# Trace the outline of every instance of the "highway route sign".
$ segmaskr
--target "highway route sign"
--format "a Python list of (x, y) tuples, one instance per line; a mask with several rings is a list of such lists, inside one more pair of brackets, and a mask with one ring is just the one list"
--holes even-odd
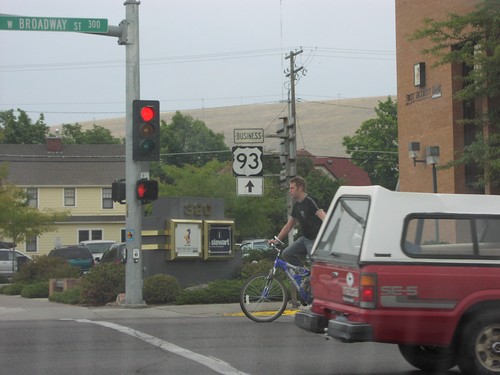
[(264, 129), (260, 128), (253, 128), (255, 129), (247, 128), (241, 129), (234, 129), (234, 144), (251, 143), (264, 143)]
[(251, 147), (245, 146), (235, 146), (232, 148), (233, 158), (233, 171), (236, 176), (262, 176), (263, 172), (263, 164), (262, 160), (263, 148), (262, 146), (255, 146)]

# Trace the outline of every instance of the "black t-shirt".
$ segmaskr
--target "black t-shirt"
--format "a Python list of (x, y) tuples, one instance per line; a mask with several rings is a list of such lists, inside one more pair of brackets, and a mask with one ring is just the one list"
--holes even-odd
[(295, 202), (292, 208), (291, 216), (298, 220), (302, 228), (303, 235), (308, 239), (313, 240), (315, 239), (322, 224), (322, 220), (317, 216), (316, 217), (316, 212), (320, 209), (314, 199), (307, 194), (306, 197), (300, 202)]

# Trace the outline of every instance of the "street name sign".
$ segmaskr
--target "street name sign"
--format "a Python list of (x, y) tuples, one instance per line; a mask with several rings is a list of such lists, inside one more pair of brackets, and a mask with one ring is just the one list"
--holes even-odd
[(48, 31), (71, 32), (94, 33), (108, 33), (108, 19), (80, 18), (39, 17), (19, 16), (0, 15), (0, 30), (33, 31)]
[(251, 143), (264, 143), (264, 129), (260, 128), (256, 128), (254, 129), (234, 129), (234, 144)]
[(263, 196), (264, 177), (237, 177), (237, 195), (261, 196)]

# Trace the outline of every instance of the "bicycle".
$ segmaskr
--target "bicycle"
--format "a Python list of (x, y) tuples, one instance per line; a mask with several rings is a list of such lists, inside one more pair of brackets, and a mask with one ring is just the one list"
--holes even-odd
[(276, 237), (273, 237), (279, 242), (281, 247), (271, 244), (272, 247), (278, 252), (273, 265), (268, 274), (262, 274), (253, 276), (246, 281), (242, 287), (240, 293), (240, 305), (243, 312), (248, 318), (256, 322), (270, 322), (275, 320), (283, 314), (289, 301), (289, 295), (288, 290), (283, 281), (277, 277), (276, 272), (279, 269), (283, 271), (293, 287), (297, 290), (299, 299), (302, 305), (306, 305), (311, 302), (312, 296), (309, 285), (310, 271), (306, 266), (295, 266), (281, 259), (280, 257), (284, 243)]

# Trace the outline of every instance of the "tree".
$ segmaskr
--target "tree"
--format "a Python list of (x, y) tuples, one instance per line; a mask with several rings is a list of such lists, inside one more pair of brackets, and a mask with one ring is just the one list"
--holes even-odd
[(168, 154), (167, 163), (179, 166), (187, 164), (191, 164), (199, 166), (215, 158), (220, 161), (229, 160), (231, 156), (229, 149), (224, 142), (224, 137), (222, 133), (215, 133), (206, 126), (204, 122), (195, 119), (191, 116), (182, 114), (178, 110), (173, 117), (172, 122), (168, 124), (162, 121), (161, 130), (161, 137), (160, 141), (162, 154)]
[(447, 20), (437, 21), (430, 18), (424, 20), (424, 27), (414, 33), (411, 39), (428, 39), (433, 43), (432, 47), (421, 51), (436, 57), (437, 61), (433, 66), (449, 64), (457, 64), (467, 73), (455, 78), (462, 82), (462, 89), (455, 93), (455, 99), (471, 103), (479, 100), (488, 105), (475, 106), (475, 116), (460, 121), (465, 126), (469, 125), (475, 128), (476, 137), (470, 144), (465, 146), (463, 152), (458, 153), (455, 161), (448, 163), (446, 167), (461, 165), (476, 165), (484, 172), (477, 177), (476, 185), (489, 190), (491, 186), (500, 187), (500, 34), (500, 2), (496, 0), (483, 0), (478, 3), (475, 11), (464, 15), (450, 14)]
[(70, 124), (63, 124), (61, 133), (63, 144), (117, 144), (122, 143), (120, 139), (113, 136), (110, 130), (98, 125), (94, 124), (92, 129), (82, 130), (82, 125), (76, 123), (72, 125)]
[(277, 231), (284, 221), (286, 216), (286, 205), (283, 192), (274, 183), (271, 179), (266, 179), (263, 197), (236, 196), (236, 180), (232, 173), (232, 168), (228, 163), (211, 160), (202, 166), (186, 165), (182, 167), (171, 165), (161, 165), (161, 174), (156, 176), (160, 178), (160, 196), (189, 196), (219, 198), (224, 199), (225, 217), (234, 218), (239, 238), (252, 238), (269, 236)]
[(0, 143), (9, 144), (39, 144), (44, 143), (47, 135), (49, 131), (49, 127), (44, 122), (44, 117), (41, 113), (39, 119), (33, 124), (32, 121), (25, 111), (18, 108), (19, 116), (14, 115), (14, 110), (11, 110), (0, 112)]
[(399, 174), (398, 161), (398, 140), (397, 117), (397, 103), (392, 101), (391, 96), (384, 102), (380, 101), (375, 111), (377, 118), (371, 119), (364, 121), (352, 137), (346, 135), (343, 139), (343, 146), (346, 147), (346, 152), (352, 155), (352, 161), (367, 172), (373, 184), (380, 185), (393, 190), (397, 184)]

